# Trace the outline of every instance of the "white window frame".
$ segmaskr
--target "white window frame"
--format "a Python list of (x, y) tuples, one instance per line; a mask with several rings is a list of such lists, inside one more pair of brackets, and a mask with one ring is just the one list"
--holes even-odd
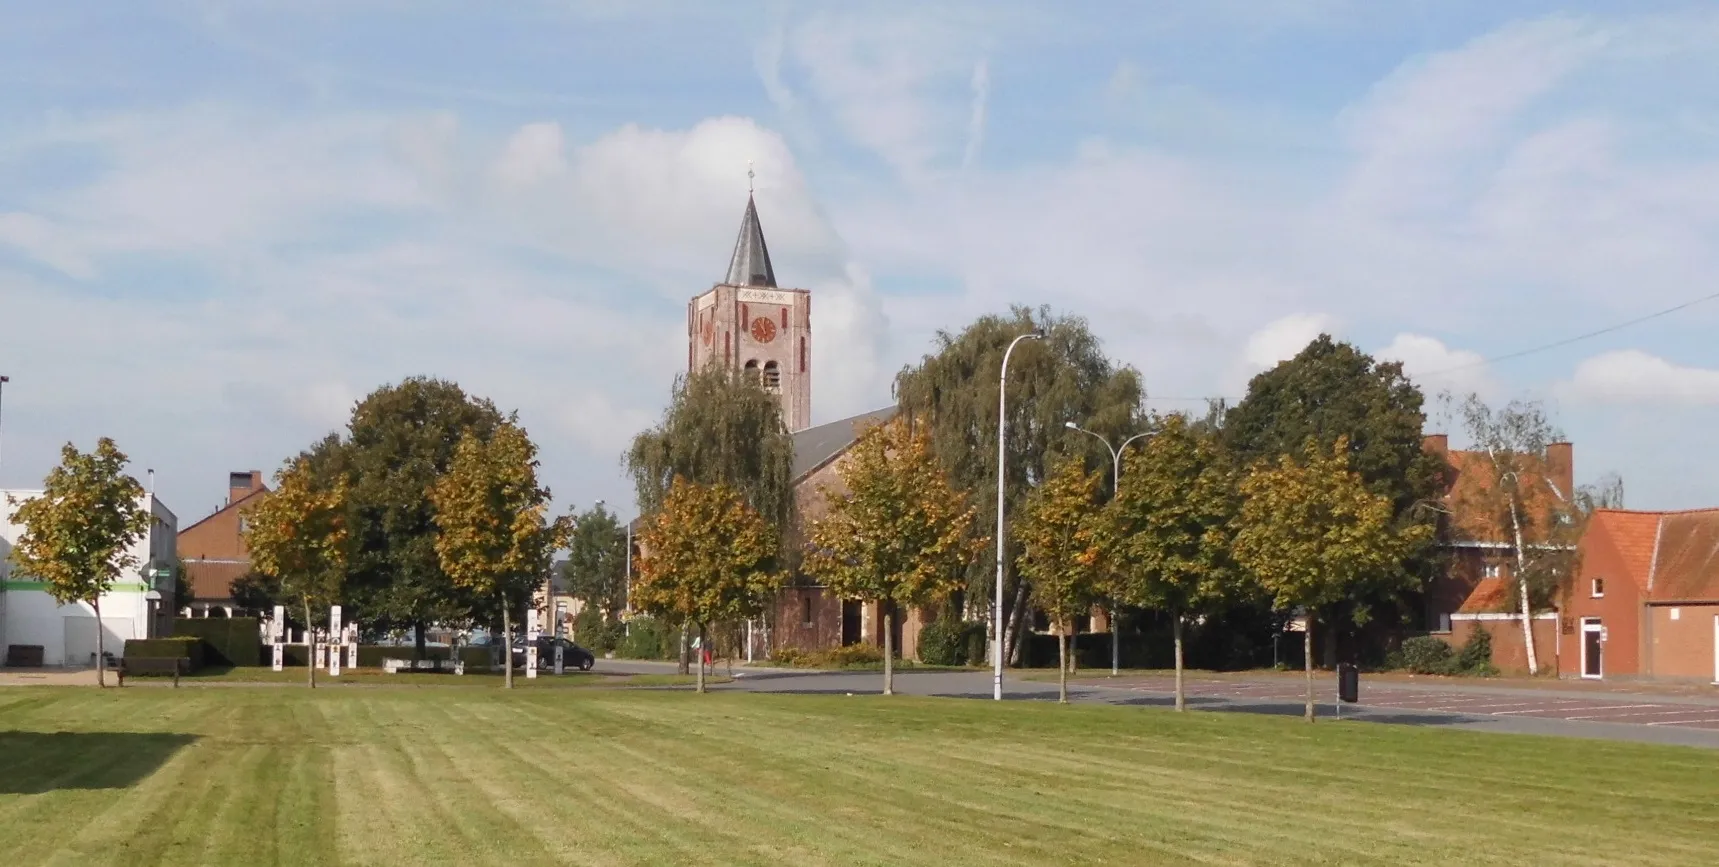
[(1590, 590), (1590, 594), (1591, 598), (1604, 598), (1604, 578), (1603, 577), (1595, 577), (1591, 579)]
[(1483, 563), (1482, 577), (1491, 579), (1502, 578), (1502, 565), (1498, 563)]

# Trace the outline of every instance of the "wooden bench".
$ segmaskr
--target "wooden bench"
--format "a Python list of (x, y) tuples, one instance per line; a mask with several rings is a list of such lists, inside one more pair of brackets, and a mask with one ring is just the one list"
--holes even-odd
[(128, 658), (120, 659), (120, 665), (118, 669), (119, 685), (123, 686), (127, 674), (134, 676), (147, 673), (163, 673), (172, 672), (174, 688), (178, 687), (181, 674), (187, 672), (189, 660), (183, 657), (173, 658)]

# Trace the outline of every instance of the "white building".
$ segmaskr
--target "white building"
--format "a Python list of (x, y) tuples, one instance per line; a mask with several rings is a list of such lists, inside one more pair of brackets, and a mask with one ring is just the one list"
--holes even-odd
[[(92, 666), (97, 645), (95, 610), (88, 603), (58, 604), (41, 583), (18, 571), (9, 556), (23, 529), (12, 520), (20, 504), (43, 493), (39, 490), (0, 490), (0, 654), (10, 645), (41, 646), (44, 665)], [(150, 493), (145, 495), (141, 504), (153, 516), (147, 533), (131, 549), (139, 564), (121, 575), (110, 592), (100, 597), (105, 650), (115, 658), (121, 657), (125, 639), (157, 637), (169, 633), (174, 609), (172, 568), (176, 561), (177, 517)]]

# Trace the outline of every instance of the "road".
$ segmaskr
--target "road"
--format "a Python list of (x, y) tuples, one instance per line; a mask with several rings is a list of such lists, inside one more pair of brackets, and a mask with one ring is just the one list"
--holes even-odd
[[(1719, 749), (1719, 689), (1714, 696), (1641, 695), (1541, 688), (1527, 689), (1481, 683), (1437, 684), (1368, 683), (1364, 677), (1359, 703), (1341, 708), (1343, 720), (1393, 724), (1431, 726), (1508, 733), (1594, 738)], [(1273, 676), (1209, 678), (1190, 675), (1185, 683), (1189, 706), (1194, 709), (1299, 716), (1304, 712), (1301, 681)], [(799, 694), (862, 694), (882, 691), (882, 674), (874, 671), (815, 671), (736, 666), (734, 682), (714, 685), (712, 689)], [(1070, 684), (1071, 701), (1163, 708), (1173, 704), (1173, 684), (1167, 676), (1090, 677), (1084, 674)], [(898, 670), (895, 689), (901, 694), (990, 700), (991, 674), (980, 671), (926, 671)], [(1005, 699), (1055, 701), (1056, 683), (1005, 677)], [(598, 660), (599, 671), (672, 672), (673, 663)], [(1334, 678), (1326, 677), (1315, 689), (1321, 717), (1337, 715)], [(726, 674), (727, 668), (719, 664), (716, 672)]]

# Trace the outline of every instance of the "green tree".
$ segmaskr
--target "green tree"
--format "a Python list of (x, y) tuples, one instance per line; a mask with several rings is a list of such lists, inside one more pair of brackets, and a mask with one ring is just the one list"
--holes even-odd
[(296, 601), (303, 608), (308, 649), (308, 685), (316, 688), (316, 613), (342, 599), (348, 561), (347, 492), (345, 480), (337, 476), (326, 479), (317, 478), (308, 455), (301, 455), (277, 472), (275, 491), (246, 510), (245, 541), (259, 591), (273, 598)]
[[(640, 553), (631, 596), (635, 608), (676, 623), (696, 625), (701, 647), (706, 643), (706, 627), (711, 623), (757, 616), (781, 586), (778, 534), (765, 518), (752, 508), (739, 490), (724, 484), (701, 485), (676, 477), (661, 504), (648, 519), (639, 537)], [(698, 666), (697, 691), (706, 691), (703, 661)]]
[[(1090, 437), (1064, 427), (1071, 419), (1116, 443), (1140, 429), (1143, 390), (1138, 371), (1111, 361), (1083, 318), (1053, 314), (1048, 308), (1013, 307), (1008, 315), (984, 315), (958, 333), (938, 332), (934, 352), (899, 372), (894, 388), (902, 413), (928, 428), (934, 452), (953, 485), (971, 497), (981, 526), (994, 526), (996, 520), (998, 392), (1003, 357), (1009, 344), (1019, 335), (1043, 328), (1045, 340), (1022, 342), (1009, 359), (1006, 501), (1010, 514), (1021, 507), (1030, 489), (1048, 476), (1047, 457), (1058, 452), (1085, 455), (1092, 466), (1107, 465), (1111, 456)], [(1017, 660), (1028, 585), (1015, 579), (1009, 589), (1004, 642), (1008, 658)], [(993, 576), (987, 563), (977, 561), (968, 569), (968, 597), (985, 600)]]
[(1188, 617), (1244, 594), (1230, 555), (1233, 525), (1239, 506), (1235, 474), (1221, 452), (1214, 431), (1191, 423), (1184, 415), (1170, 415), (1158, 423), (1156, 433), (1128, 457), (1118, 494), (1104, 510), (1102, 539), (1107, 574), (1117, 583), (1113, 596), (1128, 605), (1164, 610), (1171, 616), (1174, 647), (1176, 710), (1185, 710), (1183, 629)]
[(439, 533), (433, 541), (442, 569), (455, 585), (479, 598), (494, 599), (503, 623), (505, 688), (513, 687), (511, 613), (549, 573), (554, 552), (560, 548), (570, 530), (570, 518), (548, 519), (549, 489), (538, 485), (536, 448), (524, 430), (511, 420), (496, 428), (487, 441), (471, 433), (460, 441), (449, 469), (435, 482), (430, 494)]
[[(1424, 507), (1440, 494), (1443, 463), (1423, 448), (1424, 394), (1404, 373), (1400, 362), (1379, 362), (1352, 345), (1321, 334), (1293, 358), (1252, 378), (1244, 400), (1220, 415), (1224, 445), (1239, 467), (1301, 454), (1306, 440), (1313, 439), (1327, 452), (1340, 437), (1348, 443), (1350, 466), (1370, 491), (1391, 500), (1393, 521), (1402, 526), (1433, 524), (1437, 513)], [(1431, 575), (1434, 550), (1426, 546), (1405, 550), (1397, 568), (1379, 572), (1322, 615), (1331, 628), (1325, 651), (1334, 663), (1338, 623), (1344, 620), (1361, 626), (1381, 610), (1393, 610), (1397, 617), (1407, 617), (1415, 607), (1404, 597)]]
[(379, 388), (355, 406), (345, 440), (330, 436), (312, 450), (313, 471), (320, 475), (340, 474), (348, 481), (349, 527), (353, 540), (347, 594), (376, 627), (412, 627), (420, 656), (424, 649), (424, 629), (429, 623), (464, 621), (485, 602), (454, 583), (444, 569), (436, 548), (438, 529), (435, 507), (428, 494), (450, 467), (459, 444), (470, 435), (484, 442), (507, 421), (489, 400), (470, 397), (455, 383), (427, 378), (409, 378), (398, 384)]
[(100, 601), (121, 575), (141, 565), (130, 549), (148, 532), (151, 516), (141, 484), (124, 472), (128, 459), (111, 439), (103, 437), (91, 453), (82, 453), (70, 442), (62, 447), (60, 463), (46, 476), (43, 493), (20, 504), (9, 497), (11, 503), (18, 506), (14, 520), (24, 528), (10, 555), (20, 572), (43, 581), (49, 594), (62, 605), (81, 601), (92, 606), (96, 617), (98, 686), (105, 687), (105, 640)]
[[(1280, 610), (1301, 608), (1309, 614), (1319, 607), (1336, 604), (1372, 581), (1377, 574), (1398, 568), (1405, 551), (1425, 542), (1431, 531), (1425, 524), (1399, 528), (1394, 519), (1391, 499), (1369, 490), (1360, 475), (1350, 469), (1348, 440), (1340, 436), (1327, 451), (1311, 438), (1305, 446), (1303, 463), (1288, 456), (1256, 465), (1241, 482), (1242, 501), (1232, 552), (1237, 563), (1254, 577)], [(1310, 615), (1304, 632), (1307, 721), (1314, 721), (1311, 624)]]
[(974, 510), (961, 493), (953, 489), (931, 453), (928, 438), (899, 420), (864, 431), (837, 470), (842, 485), (820, 489), (829, 511), (811, 526), (804, 568), (839, 596), (878, 603), (884, 622), (884, 695), (893, 694), (894, 619), (896, 606), (921, 606), (961, 588), (964, 569), (988, 541), (973, 534)]
[(589, 610), (599, 610), (608, 624), (616, 623), (625, 605), (626, 585), (626, 531), (615, 515), (599, 504), (575, 518), (568, 544), (569, 554), (561, 568), (570, 595), (583, 601)]
[(1031, 586), (1030, 602), (1050, 616), (1058, 631), (1059, 661), (1059, 702), (1067, 703), (1068, 645), (1075, 617), (1090, 609), (1099, 591), (1094, 575), (1099, 553), (1099, 534), (1097, 530), (1099, 475), (1086, 470), (1079, 456), (1066, 455), (1054, 459), (1048, 476), (1028, 497), (1013, 530), (1021, 550), (1017, 571)]

